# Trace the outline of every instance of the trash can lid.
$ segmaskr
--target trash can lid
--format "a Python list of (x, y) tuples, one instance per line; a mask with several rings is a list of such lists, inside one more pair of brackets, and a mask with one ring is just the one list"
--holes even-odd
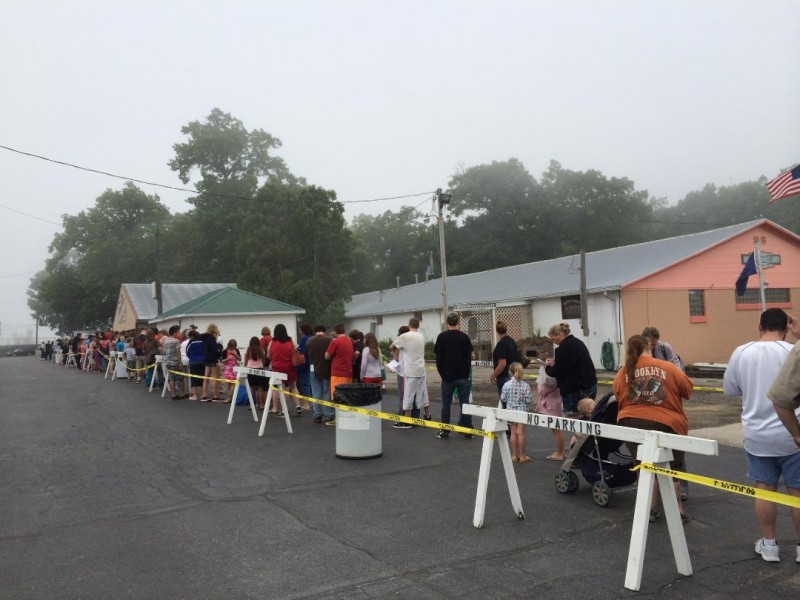
[(382, 400), (382, 385), (373, 383), (355, 383), (353, 384), (340, 384), (336, 386), (334, 393), (334, 401), (352, 406), (366, 406), (377, 403)]

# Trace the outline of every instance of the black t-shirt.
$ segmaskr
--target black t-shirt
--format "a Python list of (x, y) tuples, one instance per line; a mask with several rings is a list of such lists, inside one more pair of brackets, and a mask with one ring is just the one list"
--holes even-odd
[(453, 381), (457, 379), (467, 379), (469, 376), (473, 346), (469, 336), (460, 330), (446, 330), (438, 335), (434, 347), (437, 369), (443, 381)]
[(499, 377), (509, 377), (508, 367), (513, 363), (520, 361), (519, 352), (516, 343), (510, 336), (505, 335), (498, 340), (492, 355), (493, 365), (496, 368), (500, 360), (505, 359), (507, 364), (504, 369), (499, 375)]

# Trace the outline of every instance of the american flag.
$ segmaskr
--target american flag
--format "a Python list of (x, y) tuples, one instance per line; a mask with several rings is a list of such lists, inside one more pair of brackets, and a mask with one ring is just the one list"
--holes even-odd
[(769, 203), (794, 195), (800, 194), (800, 164), (792, 169), (781, 174), (766, 183), (771, 198)]

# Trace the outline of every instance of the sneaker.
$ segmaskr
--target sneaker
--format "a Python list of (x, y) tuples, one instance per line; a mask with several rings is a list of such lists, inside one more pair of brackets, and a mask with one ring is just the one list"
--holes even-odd
[(424, 418), (425, 420), (430, 421), (432, 420), (432, 414), (428, 414), (430, 415), (424, 416)]
[(335, 426), (336, 424), (336, 420), (334, 419), (329, 419), (331, 420), (326, 420), (325, 423), (326, 426)]
[(463, 434), (464, 439), (468, 440), (473, 438), (474, 437), (473, 434), (470, 434), (467, 433)]
[(408, 429), (412, 428), (412, 425), (406, 423), (400, 422), (396, 422), (393, 424), (393, 428), (400, 429)]
[(685, 512), (681, 512), (680, 515), (683, 524), (689, 523), (688, 522), (692, 519), (690, 515)]
[(654, 523), (660, 518), (660, 514), (658, 510), (656, 509), (650, 509), (649, 520), (650, 523)]
[(313, 422), (316, 423), (322, 423), (322, 416), (316, 416), (313, 418)]
[(440, 439), (444, 440), (449, 439), (449, 431), (444, 430), (440, 430), (436, 435), (437, 438)]
[(773, 545), (766, 545), (763, 538), (760, 538), (755, 545), (755, 552), (760, 555), (764, 561), (771, 562), (780, 562), (779, 551), (779, 547), (777, 544)]

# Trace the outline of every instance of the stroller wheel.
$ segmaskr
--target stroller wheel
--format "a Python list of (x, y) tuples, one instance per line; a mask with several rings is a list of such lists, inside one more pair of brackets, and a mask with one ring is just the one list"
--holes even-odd
[(575, 492), (578, 488), (579, 482), (576, 474), (571, 471), (565, 471), (561, 470), (555, 475), (554, 482), (556, 490), (563, 494), (569, 494)]
[(592, 487), (592, 496), (594, 501), (598, 506), (607, 507), (611, 501), (612, 493), (611, 488), (603, 481), (596, 481)]

